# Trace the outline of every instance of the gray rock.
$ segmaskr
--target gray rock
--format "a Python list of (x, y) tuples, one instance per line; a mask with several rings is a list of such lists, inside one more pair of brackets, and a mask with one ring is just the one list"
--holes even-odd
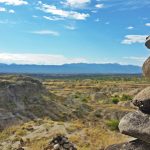
[(150, 115), (144, 114), (142, 112), (138, 111), (136, 112), (134, 112), (130, 113), (123, 117), (119, 124), (119, 129), (121, 133), (137, 138), (148, 143), (150, 143)]
[(64, 99), (55, 95), (46, 89), (39, 80), (24, 76), (7, 76), (1, 81), (0, 79), (0, 131), (7, 127), (17, 124), (19, 124), (27, 121), (32, 120), (39, 118), (48, 117), (52, 119), (53, 120), (57, 120), (61, 121), (68, 120), (71, 118), (75, 117), (72, 113), (70, 109), (62, 104), (60, 100)]
[(145, 45), (149, 50), (150, 48), (150, 37), (149, 35), (146, 39)]
[(108, 99), (108, 97), (106, 93), (107, 92), (97, 92), (91, 95), (91, 97), (92, 101), (96, 101)]
[(140, 110), (145, 113), (150, 114), (150, 87), (147, 87), (134, 97), (133, 101), (132, 101), (135, 106), (139, 107)]
[(106, 150), (150, 150), (150, 144), (144, 142), (139, 140), (135, 140), (133, 141), (132, 141), (125, 143), (120, 144), (112, 145), (105, 149)]
[(134, 108), (132, 102), (130, 101), (120, 101), (118, 104), (119, 106), (124, 107), (130, 108)]
[(150, 56), (144, 63), (142, 68), (143, 70), (143, 74), (145, 77), (150, 78)]

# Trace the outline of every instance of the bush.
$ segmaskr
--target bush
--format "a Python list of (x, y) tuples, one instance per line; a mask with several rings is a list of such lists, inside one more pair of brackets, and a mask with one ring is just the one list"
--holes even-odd
[(88, 99), (87, 98), (83, 98), (82, 101), (83, 102), (87, 103), (88, 101)]
[(117, 130), (118, 131), (119, 130), (118, 126), (119, 124), (119, 120), (115, 119), (111, 120), (107, 120), (106, 122), (106, 125), (111, 129), (109, 130), (114, 130), (112, 131)]
[(118, 104), (119, 100), (118, 98), (112, 98), (112, 103), (117, 104)]
[(133, 98), (129, 95), (123, 94), (120, 100), (123, 101), (133, 100), (131, 99)]

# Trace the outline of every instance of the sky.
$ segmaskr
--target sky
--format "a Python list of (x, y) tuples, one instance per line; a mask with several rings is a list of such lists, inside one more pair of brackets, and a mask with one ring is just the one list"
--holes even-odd
[(4, 63), (11, 64), (11, 63), (22, 64), (59, 65), (69, 63), (113, 63), (137, 65), (141, 66), (145, 60), (150, 55), (150, 51), (144, 46), (145, 39), (150, 33), (150, 0), (70, 0), (40, 0), (42, 1), (34, 0), (0, 0), (0, 63)]

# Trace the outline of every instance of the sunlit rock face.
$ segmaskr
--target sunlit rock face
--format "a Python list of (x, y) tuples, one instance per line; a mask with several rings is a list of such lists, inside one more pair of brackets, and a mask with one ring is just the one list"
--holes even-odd
[(136, 112), (132, 112), (128, 114), (122, 118), (119, 124), (119, 128), (120, 132), (126, 135), (132, 136), (133, 137), (150, 144), (150, 115), (142, 113), (143, 112), (137, 111)]
[(135, 96), (132, 102), (133, 104), (134, 105), (139, 108), (139, 111), (140, 109), (143, 113), (150, 114), (150, 87), (148, 87), (144, 89)]
[(144, 63), (142, 68), (143, 70), (143, 74), (145, 77), (150, 78), (150, 56)]
[[(148, 78), (150, 78), (150, 56), (144, 63), (142, 68), (143, 70), (143, 75)], [(149, 50), (150, 48), (150, 37), (149, 35), (146, 39), (145, 45)]]

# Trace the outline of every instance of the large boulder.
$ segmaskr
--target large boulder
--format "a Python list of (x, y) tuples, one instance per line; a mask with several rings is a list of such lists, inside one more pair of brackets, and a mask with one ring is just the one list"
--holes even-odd
[(142, 112), (138, 111), (136, 112), (134, 112), (130, 113), (123, 117), (119, 124), (119, 128), (121, 133), (137, 138), (148, 143), (150, 143), (150, 115), (144, 114)]
[(150, 78), (150, 56), (144, 63), (142, 68), (143, 70), (143, 74), (145, 77)]
[(132, 141), (125, 143), (120, 144), (112, 145), (105, 149), (106, 150), (149, 150), (150, 148), (150, 144), (144, 142), (139, 140), (136, 140)]
[(139, 107), (140, 110), (145, 113), (150, 114), (150, 87), (148, 87), (146, 88), (140, 92), (140, 93), (135, 96), (133, 100), (133, 104), (138, 107)]

